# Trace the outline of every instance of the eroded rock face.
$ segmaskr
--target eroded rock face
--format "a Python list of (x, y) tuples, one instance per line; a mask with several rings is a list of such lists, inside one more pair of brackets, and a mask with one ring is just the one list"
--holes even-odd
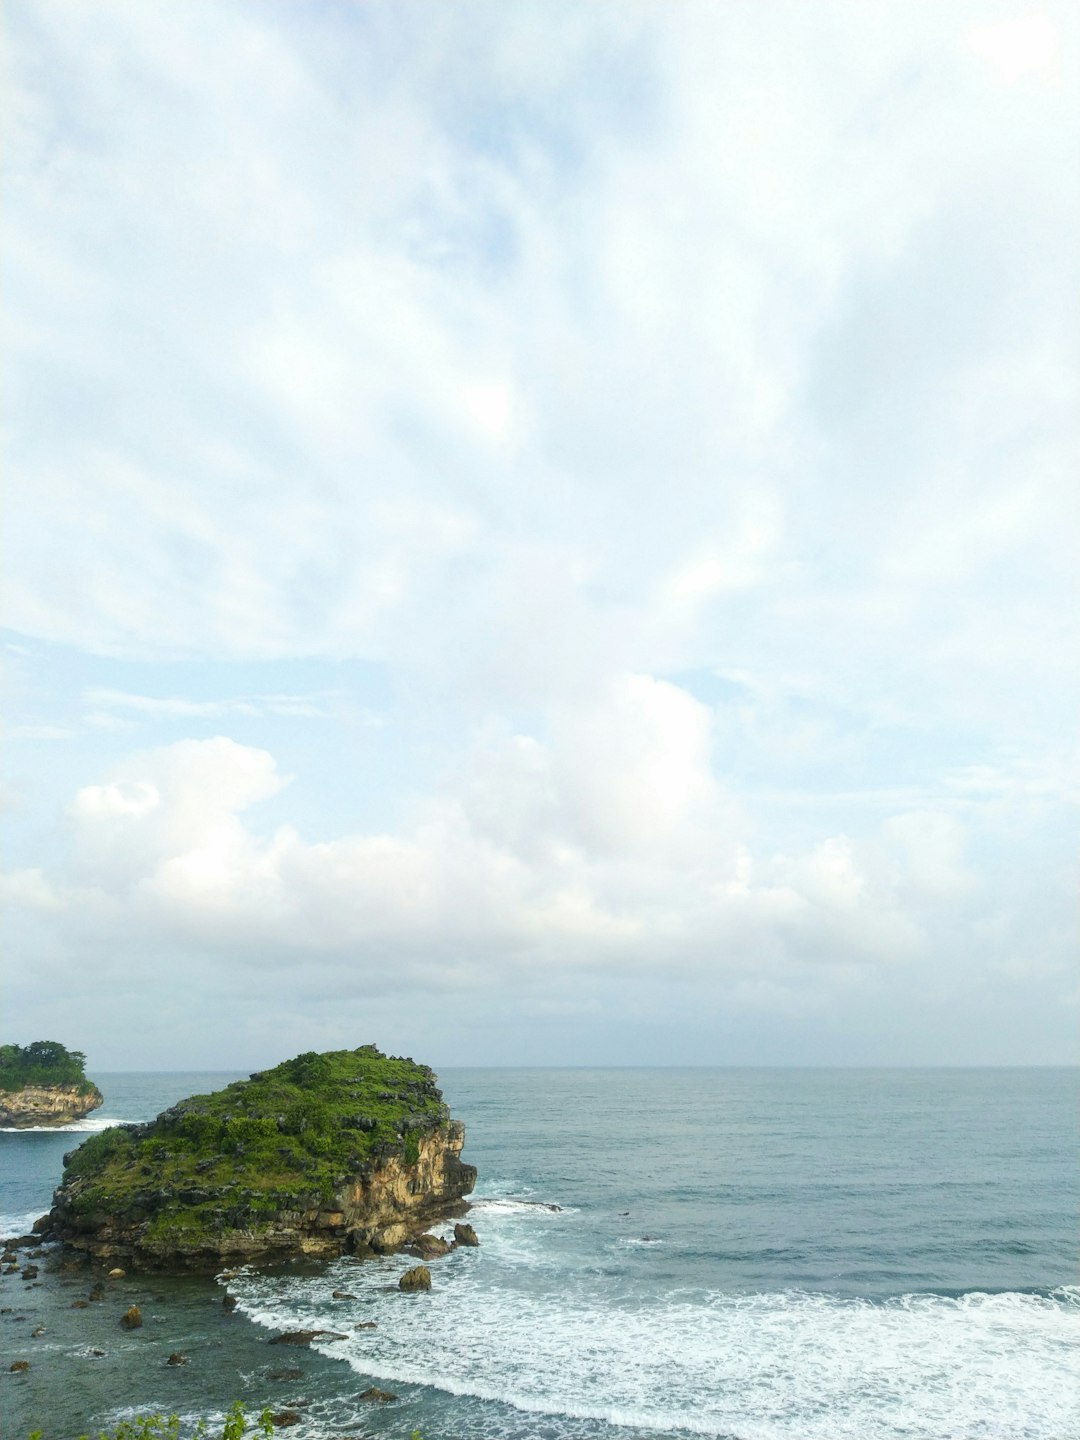
[(26, 1085), (18, 1091), (0, 1092), (0, 1127), (27, 1128), (42, 1126), (61, 1126), (81, 1118), (103, 1104), (103, 1096), (94, 1086), (84, 1093), (83, 1086)]

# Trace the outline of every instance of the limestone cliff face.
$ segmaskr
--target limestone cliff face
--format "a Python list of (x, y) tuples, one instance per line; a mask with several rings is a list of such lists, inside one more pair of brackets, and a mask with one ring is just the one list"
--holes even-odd
[(448, 1121), (441, 1129), (419, 1141), (419, 1157), (413, 1165), (398, 1157), (390, 1157), (383, 1166), (344, 1185), (337, 1196), (349, 1249), (360, 1253), (365, 1246), (375, 1251), (395, 1249), (431, 1221), (466, 1211), (462, 1201), (475, 1185), (476, 1167), (462, 1163), (459, 1158), (464, 1142), (464, 1127), (460, 1122)]
[(81, 1118), (103, 1104), (103, 1096), (94, 1086), (84, 1093), (84, 1087), (77, 1086), (32, 1084), (11, 1092), (0, 1092), (0, 1126), (19, 1128), (64, 1125)]

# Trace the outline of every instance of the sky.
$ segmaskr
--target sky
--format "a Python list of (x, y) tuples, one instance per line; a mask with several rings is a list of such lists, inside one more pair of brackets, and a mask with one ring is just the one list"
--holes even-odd
[(3, 1041), (61, 1040), (99, 1069), (238, 1069), (367, 1042), (438, 1065), (989, 1065), (1077, 1063), (1077, 846), (1080, 18), (1074, 5), (1008, 0), (567, 2), (6, 0), (3, 10), (2, 745)]

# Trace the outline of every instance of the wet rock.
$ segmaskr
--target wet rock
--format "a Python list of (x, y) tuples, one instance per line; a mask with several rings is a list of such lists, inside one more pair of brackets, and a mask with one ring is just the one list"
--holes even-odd
[(478, 1247), (480, 1243), (475, 1231), (471, 1224), (463, 1223), (456, 1223), (454, 1227), (454, 1241), (456, 1245), (470, 1247)]
[(77, 1299), (71, 1303), (70, 1308), (79, 1309), (84, 1309), (89, 1308), (90, 1302), (84, 1299)]
[(108, 1273), (108, 1279), (120, 1279), (125, 1278), (126, 1271), (119, 1267), (113, 1267)]
[(237, 1297), (227, 1292), (222, 1299), (222, 1306), (225, 1311), (230, 1312), (236, 1309), (237, 1303)]
[(181, 1366), (188, 1364), (188, 1357), (180, 1352), (173, 1352), (169, 1355), (166, 1363), (170, 1366)]
[(408, 1292), (429, 1291), (431, 1287), (431, 1274), (429, 1268), (425, 1265), (418, 1265), (405, 1272), (399, 1279), (399, 1288), (403, 1291)]
[(31, 1338), (36, 1338), (46, 1333), (46, 1330), (44, 1326), (37, 1326), (31, 1333)]
[(88, 1294), (88, 1300), (91, 1302), (99, 1302), (104, 1300), (105, 1296), (105, 1287), (103, 1283), (99, 1282), (93, 1286)]
[(433, 1234), (426, 1233), (413, 1237), (403, 1248), (406, 1252), (417, 1256), (423, 1259), (437, 1258), (449, 1253), (452, 1247), (448, 1242)]
[(338, 1290), (332, 1291), (332, 1298), (336, 1300), (354, 1300), (357, 1298), (353, 1293)]
[(371, 1321), (363, 1321), (354, 1325), (354, 1331), (369, 1330), (377, 1328), (377, 1322)]
[(12, 1363), (9, 1368), (10, 1373), (23, 1373), (29, 1371), (31, 1367), (29, 1362), (25, 1360), (19, 1360)]
[(293, 1382), (302, 1378), (304, 1373), (302, 1369), (293, 1367), (281, 1367), (283, 1368), (272, 1369), (267, 1372), (267, 1378), (272, 1381), (280, 1383)]
[(343, 1334), (329, 1330), (314, 1329), (285, 1332), (272, 1338), (267, 1342), (272, 1345), (286, 1344), (291, 1345), (306, 1345), (315, 1339), (343, 1339), (347, 1337)]
[(122, 1327), (129, 1330), (142, 1327), (143, 1322), (141, 1311), (138, 1305), (132, 1304), (121, 1318), (120, 1323)]
[(106, 1353), (104, 1350), (97, 1348), (91, 1348), (88, 1353), (91, 1357), (98, 1358), (104, 1357)]
[(398, 1397), (394, 1394), (375, 1387), (370, 1387), (363, 1392), (361, 1392), (358, 1398), (366, 1402), (384, 1404), (395, 1402)]
[(17, 1252), (9, 1248), (4, 1250), (0, 1257), (0, 1264), (9, 1265), (17, 1263)]
[(277, 1428), (285, 1428), (300, 1423), (302, 1416), (298, 1410), (287, 1408), (270, 1415), (271, 1423)]
[(22, 1272), (24, 1280), (33, 1280), (37, 1278), (39, 1271), (39, 1267), (35, 1265), (25, 1265)]

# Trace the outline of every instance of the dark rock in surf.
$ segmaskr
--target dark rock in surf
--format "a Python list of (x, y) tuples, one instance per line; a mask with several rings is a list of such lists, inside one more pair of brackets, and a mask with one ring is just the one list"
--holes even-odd
[(270, 1338), (269, 1345), (306, 1345), (317, 1339), (342, 1339), (347, 1338), (343, 1333), (328, 1330), (312, 1329), (284, 1333)]
[(431, 1274), (429, 1268), (425, 1265), (418, 1265), (404, 1273), (399, 1280), (399, 1288), (404, 1292), (431, 1291)]
[(358, 1398), (369, 1403), (388, 1404), (396, 1401), (398, 1397), (394, 1394), (375, 1387), (370, 1387), (360, 1394)]

